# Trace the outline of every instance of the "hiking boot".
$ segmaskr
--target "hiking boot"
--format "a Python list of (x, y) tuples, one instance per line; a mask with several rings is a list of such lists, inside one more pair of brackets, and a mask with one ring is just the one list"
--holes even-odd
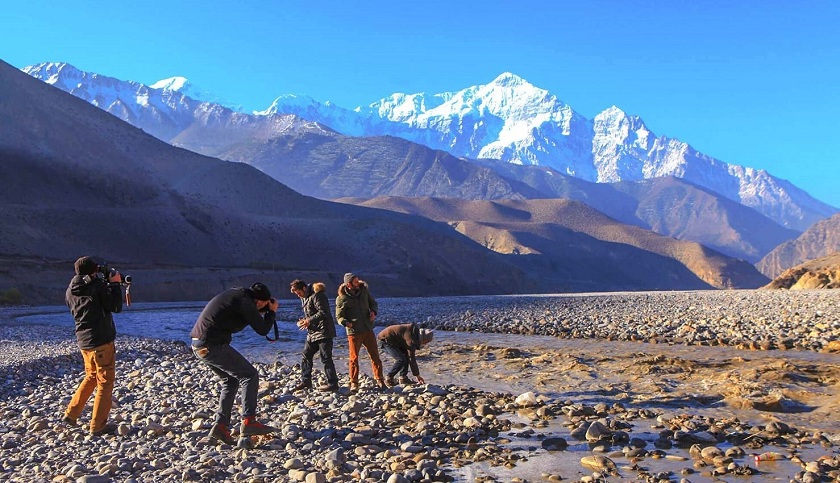
[(269, 434), (277, 430), (275, 428), (263, 424), (257, 421), (252, 415), (244, 419), (240, 427), (240, 434), (243, 436), (251, 436)]
[(66, 415), (64, 415), (62, 419), (63, 423), (69, 426), (78, 426), (78, 422), (77, 419), (74, 419)]
[(349, 389), (351, 393), (355, 393), (359, 391), (359, 384), (357, 383), (352, 383), (351, 381)]
[(91, 430), (90, 435), (97, 436), (114, 434), (117, 428), (117, 424), (108, 422), (102, 428), (95, 430)]
[(415, 381), (408, 377), (404, 376), (403, 376), (399, 378), (399, 383), (406, 386), (415, 384)]
[(390, 387), (396, 386), (397, 384), (397, 382), (394, 376), (387, 376), (386, 380), (386, 384)]
[(317, 387), (319, 388), (317, 389), (322, 392), (336, 392), (340, 389), (339, 388), (337, 384), (328, 384)]
[(387, 390), (389, 387), (386, 383), (385, 381), (377, 381), (375, 384), (374, 389), (377, 390)]
[(209, 436), (223, 443), (230, 445), (234, 445), (234, 439), (224, 423), (215, 423), (211, 428)]
[(301, 382), (293, 388), (293, 392), (295, 392), (310, 389), (312, 388), (312, 382), (310, 381), (304, 381), (302, 382)]

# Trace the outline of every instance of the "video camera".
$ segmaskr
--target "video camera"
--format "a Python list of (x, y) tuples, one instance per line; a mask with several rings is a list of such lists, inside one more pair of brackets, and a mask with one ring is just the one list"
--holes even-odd
[[(117, 270), (108, 266), (107, 262), (98, 265), (97, 272), (101, 274), (107, 282), (117, 273)], [(131, 275), (123, 275), (122, 279), (124, 280), (121, 282), (125, 285), (131, 285)]]
[[(117, 274), (117, 270), (108, 266), (107, 262), (104, 262), (98, 266), (97, 271), (99, 273), (103, 276), (106, 282), (110, 281), (110, 278)], [(122, 283), (126, 288), (125, 297), (126, 305), (129, 306), (131, 305), (130, 289), (132, 281), (132, 277), (129, 275), (122, 275)]]

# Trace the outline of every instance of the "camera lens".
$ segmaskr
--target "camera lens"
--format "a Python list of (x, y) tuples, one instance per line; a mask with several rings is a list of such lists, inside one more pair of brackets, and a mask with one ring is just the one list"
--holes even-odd
[(124, 278), (124, 282), (127, 283), (131, 283), (132, 279), (130, 275), (126, 275)]

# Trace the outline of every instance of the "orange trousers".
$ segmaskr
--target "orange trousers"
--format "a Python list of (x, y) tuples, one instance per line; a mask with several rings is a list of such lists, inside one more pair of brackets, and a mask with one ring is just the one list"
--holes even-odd
[(358, 384), (359, 370), (359, 364), (358, 360), (361, 349), (364, 345), (370, 357), (375, 379), (381, 384), (384, 383), (383, 368), (378, 349), (377, 340), (373, 331), (368, 331), (360, 334), (348, 335), (349, 355), (349, 377), (352, 384)]
[(104, 427), (107, 421), (112, 404), (112, 395), (115, 382), (115, 343), (111, 342), (89, 350), (81, 350), (85, 367), (85, 376), (78, 387), (67, 408), (64, 415), (76, 421), (82, 413), (92, 393), (96, 389), (90, 426), (91, 433), (97, 431)]

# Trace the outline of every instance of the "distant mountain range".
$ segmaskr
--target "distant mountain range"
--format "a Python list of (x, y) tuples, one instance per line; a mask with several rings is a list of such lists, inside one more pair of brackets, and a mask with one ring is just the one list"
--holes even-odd
[(279, 97), (263, 114), (290, 113), (325, 124), (344, 134), (355, 136), (393, 135), (471, 159), (490, 158), (515, 164), (544, 166), (587, 181), (602, 182), (634, 181), (665, 176), (675, 176), (753, 208), (784, 226), (800, 231), (838, 210), (815, 199), (789, 182), (773, 177), (765, 171), (731, 165), (694, 150), (690, 145), (675, 139), (654, 135), (639, 117), (628, 115), (614, 105), (589, 121), (549, 92), (535, 87), (514, 74), (504, 73), (488, 84), (470, 87), (457, 92), (436, 94), (394, 94), (367, 107), (350, 111), (309, 99), (291, 96)]
[[(157, 88), (81, 71), (67, 64), (46, 63), (23, 68), (26, 73), (80, 97), (167, 142), (199, 152), (254, 164), (253, 160), (243, 155), (248, 149), (243, 144), (271, 141), (281, 135), (334, 132), (356, 137), (395, 136), (467, 159), (493, 159), (515, 164), (541, 166), (583, 180), (595, 182), (637, 181), (666, 176), (677, 177), (758, 211), (783, 226), (800, 232), (819, 220), (834, 214), (838, 210), (817, 200), (795, 186), (764, 171), (732, 165), (700, 153), (682, 141), (653, 135), (638, 116), (630, 116), (613, 106), (589, 121), (551, 94), (508, 72), (489, 83), (448, 94), (394, 94), (365, 108), (351, 110), (299, 96), (281, 96), (266, 110), (249, 115), (213, 103), (198, 101), (184, 94), (184, 79), (162, 81)], [(277, 159), (261, 159), (261, 169), (268, 170)]]
[[(110, 115), (0, 62), (0, 174), (7, 183), (0, 195), (0, 224), (17, 229), (0, 232), (0, 290), (10, 286), (20, 288), (26, 302), (59, 302), (74, 259), (83, 253), (97, 256), (135, 274), (135, 296), (142, 300), (201, 300), (230, 285), (261, 279), (280, 289), (294, 277), (323, 280), (337, 286), (344, 271), (361, 271), (380, 295), (404, 295), (667, 289), (758, 286), (766, 282), (750, 265), (696, 245), (679, 242), (615, 222), (581, 204), (555, 200), (561, 218), (584, 220), (576, 226), (542, 222), (544, 241), (517, 242), (536, 251), (525, 256), (489, 248), (462, 234), (456, 226), (409, 214), (328, 202), (300, 195), (249, 165), (218, 160), (168, 145)], [(319, 133), (337, 135), (323, 126), (291, 116), (250, 116), (196, 101), (196, 112), (204, 112), (206, 122), (191, 125), (214, 130), (229, 140), (238, 136), (243, 145), (277, 142), (288, 132), (305, 137)], [(446, 154), (397, 139), (411, 149), (430, 151), (456, 166), (468, 166)], [(148, 120), (161, 111), (123, 107), (123, 111)], [(694, 253), (690, 259), (668, 247), (691, 245)], [(563, 248), (585, 256), (586, 264), (562, 254)], [(496, 177), (493, 170), (468, 164), (471, 170)], [(247, 133), (224, 128), (239, 123), (247, 127)], [(365, 185), (368, 171), (350, 182)], [(716, 271), (699, 276), (698, 268)], [(532, 189), (513, 181), (515, 189)], [(194, 131), (182, 130), (184, 138)]]
[[(306, 130), (262, 140), (253, 137), (210, 153), (223, 159), (244, 160), (299, 192), (322, 198), (398, 196), (454, 198), (471, 200), (566, 198), (583, 202), (623, 223), (635, 225), (667, 236), (699, 242), (731, 256), (755, 262), (779, 244), (797, 236), (798, 232), (786, 229), (755, 211), (710, 191), (673, 177), (622, 183), (593, 183), (564, 175), (549, 168), (517, 165), (489, 160), (472, 162), (395, 137), (385, 136), (360, 138), (344, 136), (334, 132)], [(199, 138), (218, 139), (219, 136), (200, 135)]]

